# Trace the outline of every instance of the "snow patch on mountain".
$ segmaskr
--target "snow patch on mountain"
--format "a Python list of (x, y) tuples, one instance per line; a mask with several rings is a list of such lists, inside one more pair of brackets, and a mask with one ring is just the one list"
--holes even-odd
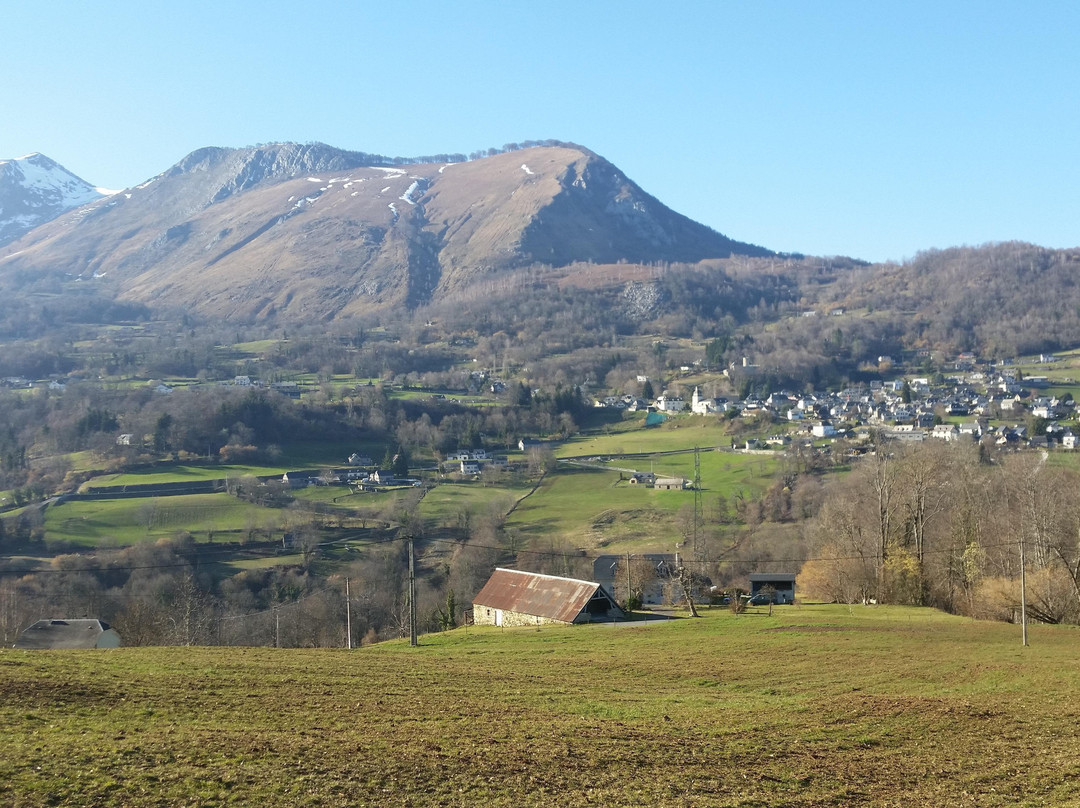
[(419, 190), (419, 181), (413, 181), (409, 187), (399, 198), (409, 204), (415, 206), (416, 202), (412, 198), (413, 194)]
[(22, 157), (0, 161), (0, 245), (13, 241), (29, 230), (53, 219), (65, 212), (118, 192), (106, 192), (91, 185), (44, 155), (33, 153)]

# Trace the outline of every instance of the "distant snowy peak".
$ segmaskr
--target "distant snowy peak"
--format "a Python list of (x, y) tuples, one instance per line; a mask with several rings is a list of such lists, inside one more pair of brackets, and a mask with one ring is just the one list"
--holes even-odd
[(67, 211), (98, 199), (111, 193), (94, 187), (43, 154), (34, 153), (22, 157), (0, 161), (0, 245), (11, 242), (35, 227), (53, 219)]

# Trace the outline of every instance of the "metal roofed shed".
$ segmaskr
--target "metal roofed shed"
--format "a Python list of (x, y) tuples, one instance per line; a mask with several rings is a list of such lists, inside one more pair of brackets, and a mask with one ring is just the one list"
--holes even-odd
[(476, 625), (517, 626), (533, 626), (547, 623), (570, 624), (613, 620), (625, 617), (625, 613), (600, 583), (502, 568), (497, 568), (484, 586), (473, 599), (473, 618)]
[(38, 621), (21, 633), (12, 648), (24, 650), (42, 650), (115, 648), (121, 645), (120, 635), (106, 623), (96, 619), (52, 619)]
[(790, 604), (795, 602), (795, 585), (796, 573), (751, 573), (749, 577), (751, 588), (751, 596), (758, 594), (763, 588), (770, 587), (774, 590), (773, 602), (777, 604)]

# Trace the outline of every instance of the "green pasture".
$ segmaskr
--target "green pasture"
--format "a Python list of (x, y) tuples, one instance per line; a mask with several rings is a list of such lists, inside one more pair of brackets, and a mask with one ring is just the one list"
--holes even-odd
[[(508, 521), (507, 526), (526, 541), (557, 539), (576, 546), (593, 548), (614, 545), (618, 551), (639, 551), (663, 548), (682, 538), (679, 511), (694, 504), (693, 490), (658, 490), (620, 480), (620, 471), (560, 464), (558, 470), (546, 477), (535, 493), (523, 500)], [(706, 506), (718, 498), (730, 499), (732, 495), (743, 492), (750, 497), (770, 484), (778, 460), (768, 456), (710, 452), (701, 452), (703, 498)], [(693, 458), (692, 454), (640, 459), (618, 458), (609, 464), (656, 472), (660, 476), (678, 476), (693, 479)]]
[(563, 442), (555, 451), (556, 457), (564, 457), (657, 452), (723, 446), (730, 447), (731, 438), (724, 430), (725, 420), (711, 416), (696, 416), (682, 415), (671, 417), (661, 426), (644, 428), (645, 413), (634, 413), (626, 415), (624, 420), (600, 432), (590, 432)]
[(1078, 635), (1074, 628), (1033, 626), (1030, 647), (1022, 649), (1015, 625), (975, 622), (926, 610), (804, 605), (735, 616), (727, 610), (645, 627), (472, 628), (422, 636), (418, 648), (402, 640), (354, 650), (277, 650), (258, 648), (128, 648), (99, 652), (0, 652), (0, 803), (21, 806), (238, 805), (567, 806), (992, 806), (1076, 805), (1080, 800), (1080, 668), (1075, 664)]
[(279, 467), (242, 464), (205, 464), (177, 463), (156, 465), (153, 469), (142, 470), (128, 473), (102, 475), (95, 477), (82, 487), (85, 489), (103, 487), (204, 481), (282, 473), (287, 469)]
[(280, 475), (290, 470), (305, 469), (340, 468), (345, 466), (347, 458), (352, 452), (367, 453), (376, 461), (380, 460), (385, 452), (385, 445), (360, 443), (344, 445), (340, 442), (327, 441), (323, 442), (309, 442), (282, 447), (282, 453), (273, 464), (166, 463), (156, 464), (150, 468), (123, 474), (100, 475), (92, 479), (85, 487), (188, 482), (254, 476)]
[(531, 486), (524, 484), (510, 484), (488, 485), (480, 481), (474, 482), (460, 482), (441, 483), (428, 491), (421, 503), (421, 512), (428, 526), (433, 528), (441, 526), (456, 526), (459, 522), (459, 517), (466, 512), (478, 516), (493, 508), (504, 514), (513, 504), (530, 490)]
[(89, 546), (122, 546), (174, 535), (181, 531), (190, 532), (197, 540), (206, 541), (208, 532), (242, 531), (253, 525), (261, 528), (271, 523), (279, 524), (282, 512), (241, 501), (224, 493), (162, 497), (68, 501), (45, 509), (45, 540), (57, 540)]
[(349, 509), (369, 506), (376, 495), (365, 492), (359, 492), (351, 486), (333, 485), (335, 486), (311, 486), (291, 492), (296, 499), (314, 503), (319, 503), (333, 507)]
[(238, 343), (226, 347), (235, 352), (241, 354), (245, 354), (252, 357), (257, 357), (270, 352), (280, 344), (282, 340), (276, 339), (265, 339)]

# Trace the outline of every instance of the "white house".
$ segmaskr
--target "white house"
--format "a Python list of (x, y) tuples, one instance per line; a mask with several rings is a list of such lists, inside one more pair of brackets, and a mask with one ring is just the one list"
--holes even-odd
[(960, 435), (958, 428), (954, 424), (942, 423), (934, 426), (931, 432), (931, 437), (942, 440), (949, 441), (954, 441), (958, 439)]
[(686, 407), (686, 403), (681, 396), (664, 393), (656, 399), (655, 404), (658, 411), (665, 412), (678, 412), (683, 411)]

